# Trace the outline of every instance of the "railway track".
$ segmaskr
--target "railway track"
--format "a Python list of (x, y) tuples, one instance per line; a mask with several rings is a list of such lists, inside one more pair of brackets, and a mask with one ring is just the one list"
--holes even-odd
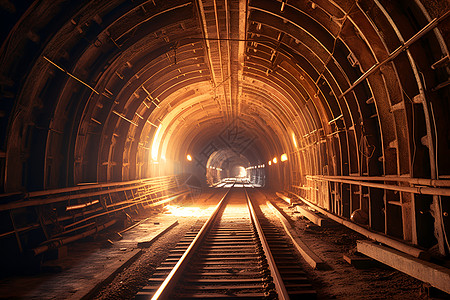
[(268, 221), (259, 210), (259, 206), (252, 203), (246, 190), (242, 188), (231, 188), (220, 201), (210, 218), (203, 224), (196, 224), (177, 245), (149, 280), (148, 284), (136, 295), (136, 299), (314, 299), (316, 294), (307, 279), (288, 243), (281, 235), (277, 228)]

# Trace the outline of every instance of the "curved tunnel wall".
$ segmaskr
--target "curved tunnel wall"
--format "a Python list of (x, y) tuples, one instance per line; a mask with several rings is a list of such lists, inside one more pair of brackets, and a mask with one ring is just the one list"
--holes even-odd
[[(448, 65), (449, 5), (446, 1), (316, 0), (277, 1), (273, 0), (243, 1), (185, 0), (163, 1), (116, 1), (70, 1), (2, 2), (2, 45), (0, 51), (1, 100), (0, 139), (1, 189), (5, 192), (41, 190), (93, 182), (123, 181), (162, 175), (192, 172), (205, 179), (207, 160), (214, 151), (230, 148), (245, 156), (251, 165), (266, 163), (266, 182), (269, 187), (291, 191), (347, 219), (357, 208), (368, 212), (367, 227), (427, 248), (437, 244), (443, 252), (449, 220), (435, 217), (448, 209), (448, 199), (350, 184), (333, 180), (338, 176), (388, 176), (399, 186), (395, 178), (450, 178)], [(284, 153), (289, 161), (268, 166), (267, 162)], [(190, 153), (194, 158), (195, 166), (190, 165), (185, 158)]]

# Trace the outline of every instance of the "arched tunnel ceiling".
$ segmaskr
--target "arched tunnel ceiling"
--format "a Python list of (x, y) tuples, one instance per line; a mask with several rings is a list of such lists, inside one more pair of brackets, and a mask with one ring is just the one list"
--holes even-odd
[[(17, 2), (3, 1), (0, 6), (4, 15), (0, 59), (1, 91), (2, 187), (4, 191), (45, 189), (73, 185), (78, 183), (128, 180), (183, 170), (186, 153), (191, 153), (205, 165), (209, 155), (220, 148), (235, 147), (255, 165), (287, 152), (292, 162), (290, 172), (279, 170), (270, 178), (297, 182), (306, 174), (431, 176), (437, 166), (444, 175), (449, 175), (448, 145), (450, 140), (448, 127), (448, 63), (449, 5), (448, 1), (318, 0), (234, 0), (58, 1)], [(421, 99), (433, 104), (436, 124), (419, 114)], [(155, 163), (163, 159), (167, 161), (166, 170), (157, 170)], [(422, 139), (428, 135), (430, 143)]]

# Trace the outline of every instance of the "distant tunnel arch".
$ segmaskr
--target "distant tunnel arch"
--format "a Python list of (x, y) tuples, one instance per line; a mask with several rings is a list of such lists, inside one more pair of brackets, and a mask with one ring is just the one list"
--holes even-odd
[[(219, 1), (215, 0), (133, 1), (70, 1), (56, 0), (0, 4), (6, 17), (2, 19), (0, 58), (0, 153), (1, 189), (4, 193), (27, 192), (75, 186), (82, 183), (121, 182), (159, 176), (188, 173), (202, 179), (203, 183), (216, 181), (207, 166), (211, 153), (232, 147), (246, 158), (242, 163), (244, 167), (263, 165), (265, 185), (273, 189), (290, 191), (346, 219), (357, 209), (369, 214), (369, 229), (427, 248), (437, 245), (443, 254), (448, 250), (449, 221), (442, 214), (448, 210), (448, 196), (394, 191), (387, 188), (374, 188), (372, 183), (414, 187), (414, 179), (450, 180), (449, 95), (449, 1), (411, 1), (349, 0), (287, 1), (263, 0)], [(286, 163), (268, 164), (275, 156), (279, 159), (284, 152), (288, 158)], [(193, 161), (186, 161), (186, 154), (192, 155)]]

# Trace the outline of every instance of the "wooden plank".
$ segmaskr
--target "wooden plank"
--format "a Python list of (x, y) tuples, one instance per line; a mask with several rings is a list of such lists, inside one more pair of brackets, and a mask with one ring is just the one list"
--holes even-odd
[(325, 215), (332, 220), (345, 226), (365, 236), (378, 242), (383, 243), (391, 247), (392, 247), (419, 258), (428, 259), (430, 254), (418, 248), (411, 246), (407, 244), (370, 230), (347, 220), (343, 218), (325, 210), (312, 203), (304, 198), (298, 195), (294, 194), (307, 205), (315, 209)]
[(73, 294), (69, 299), (89, 299), (104, 285), (112, 281), (116, 274), (117, 274), (139, 257), (142, 252), (142, 249), (136, 249), (124, 254), (120, 259), (116, 260), (109, 265), (107, 269), (98, 275), (95, 279), (91, 280), (89, 285)]
[(312, 222), (317, 225), (320, 226), (326, 225), (327, 221), (323, 218), (319, 216), (313, 212), (306, 208), (301, 206), (296, 206), (296, 210)]
[(365, 256), (352, 255), (348, 254), (344, 254), (343, 256), (344, 260), (350, 264), (357, 269), (366, 269), (371, 268), (377, 265), (379, 265), (379, 262), (372, 259), (372, 258)]
[(155, 241), (171, 229), (177, 225), (178, 225), (178, 221), (177, 220), (171, 224), (156, 235), (151, 239), (146, 241), (142, 241), (138, 242), (137, 246), (140, 248), (146, 248), (150, 247), (153, 243)]
[(296, 249), (310, 266), (315, 269), (326, 269), (328, 268), (327, 264), (310, 249), (294, 232), (293, 228), (285, 217), (268, 201), (266, 203), (277, 216), (280, 220), (284, 228), (286, 233), (290, 238), (292, 242)]
[(412, 256), (390, 248), (376, 244), (369, 241), (358, 240), (357, 243), (357, 251), (400, 271), (429, 284), (447, 293), (450, 293), (450, 270), (441, 266), (425, 261), (416, 258)]

